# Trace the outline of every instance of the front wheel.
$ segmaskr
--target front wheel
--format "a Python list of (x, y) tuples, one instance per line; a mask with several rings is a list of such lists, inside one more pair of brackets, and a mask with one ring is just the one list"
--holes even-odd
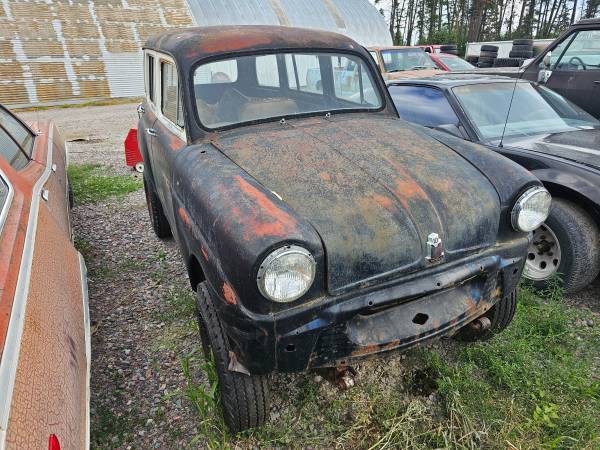
[(229, 370), (230, 352), (230, 345), (221, 321), (217, 314), (213, 303), (213, 299), (208, 290), (204, 281), (197, 286), (197, 310), (200, 330), (204, 352), (208, 356), (212, 353), (217, 374), (222, 407), (225, 422), (231, 432), (236, 433), (251, 428), (259, 427), (264, 424), (268, 417), (270, 398), (267, 376), (249, 375)]
[(488, 319), (490, 323), (489, 328), (484, 331), (479, 331), (468, 325), (460, 330), (455, 336), (457, 339), (468, 342), (487, 340), (504, 330), (513, 320), (516, 310), (518, 292), (516, 288), (500, 300), (489, 310), (481, 317)]
[(549, 279), (557, 273), (561, 274), (563, 280), (565, 292), (572, 293), (585, 287), (597, 277), (600, 271), (599, 229), (596, 223), (582, 207), (567, 200), (558, 198), (553, 199), (551, 212), (545, 223), (533, 232), (533, 238), (528, 250), (528, 254), (523, 276), (532, 281), (537, 288), (543, 288)]

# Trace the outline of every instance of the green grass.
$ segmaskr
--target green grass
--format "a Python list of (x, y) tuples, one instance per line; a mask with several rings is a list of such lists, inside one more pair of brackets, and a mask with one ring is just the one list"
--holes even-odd
[(286, 405), (278, 418), (261, 429), (230, 436), (224, 430), (214, 390), (214, 375), (209, 383), (193, 384), (190, 373), (206, 364), (195, 354), (183, 362), (188, 386), (181, 394), (188, 398), (196, 411), (201, 431), (192, 444), (202, 443), (209, 448), (238, 446), (243, 447), (389, 448), (432, 449), (436, 448), (461, 449), (600, 449), (600, 383), (596, 374), (600, 349), (600, 325), (597, 320), (593, 328), (581, 323), (590, 314), (565, 305), (559, 288), (550, 289), (540, 297), (525, 287), (520, 294), (516, 318), (507, 330), (489, 341), (467, 345), (452, 341), (433, 350), (417, 349), (407, 352), (401, 370), (388, 366), (388, 359), (380, 359), (374, 366), (382, 371), (381, 375), (364, 374), (355, 388), (344, 392), (313, 381), (314, 373), (299, 377), (291, 393), (278, 391), (279, 401)]
[(127, 194), (141, 189), (143, 185), (141, 180), (128, 175), (109, 175), (112, 169), (98, 164), (85, 164), (81, 165), (73, 164), (68, 167), (68, 175), (74, 194), (75, 204), (80, 205), (90, 203), (95, 203), (113, 197), (121, 197)]

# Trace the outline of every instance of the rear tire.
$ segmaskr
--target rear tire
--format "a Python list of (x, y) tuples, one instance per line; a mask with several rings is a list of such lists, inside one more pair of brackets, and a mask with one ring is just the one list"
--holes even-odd
[(511, 292), (500, 300), (489, 310), (481, 317), (486, 317), (490, 320), (491, 324), (490, 328), (482, 332), (478, 332), (467, 326), (462, 328), (455, 336), (458, 339), (465, 342), (471, 342), (487, 340), (491, 338), (495, 335), (506, 329), (513, 319), (516, 311), (518, 292), (516, 288)]
[(156, 193), (149, 182), (147, 182), (146, 177), (144, 177), (144, 187), (149, 214), (153, 229), (157, 237), (163, 239), (173, 236), (167, 219), (165, 215), (160, 201)]
[(499, 49), (499, 47), (497, 46), (484, 44), (484, 45), (481, 46), (480, 49), (482, 52), (493, 52), (497, 53)]
[(527, 51), (517, 50), (511, 50), (509, 53), (509, 57), (512, 58), (519, 58), (528, 59), (532, 57), (533, 57), (533, 51), (531, 50)]
[(206, 282), (201, 282), (197, 288), (197, 310), (201, 333), (203, 329), (206, 335), (202, 336), (206, 354), (205, 339), (208, 346), (208, 351), (212, 353), (218, 380), (224, 419), (227, 426), (232, 433), (236, 433), (251, 428), (259, 427), (264, 424), (268, 417), (270, 409), (270, 396), (267, 376), (249, 375), (229, 370), (229, 354), (230, 348), (229, 341), (214, 307), (213, 299), (206, 286)]
[[(549, 228), (557, 239), (560, 251), (555, 253), (560, 254), (560, 260), (554, 272), (548, 272), (546, 279), (533, 279), (535, 287), (544, 288), (548, 279), (556, 272), (562, 274), (564, 289), (566, 293), (573, 293), (587, 286), (597, 277), (600, 271), (600, 242), (598, 225), (582, 207), (570, 201), (560, 198), (554, 198), (549, 216), (544, 225)], [(524, 273), (525, 277), (531, 279), (527, 274), (527, 265)], [(537, 255), (533, 253), (534, 261)]]

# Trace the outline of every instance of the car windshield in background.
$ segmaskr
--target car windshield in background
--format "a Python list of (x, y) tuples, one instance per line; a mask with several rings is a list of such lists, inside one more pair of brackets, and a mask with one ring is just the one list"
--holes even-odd
[(410, 70), (429, 69), (434, 69), (438, 68), (435, 64), (424, 50), (417, 48), (407, 48), (403, 49), (382, 50), (381, 54), (386, 73)]
[(469, 70), (474, 68), (474, 66), (468, 62), (458, 57), (446, 56), (442, 55), (438, 55), (439, 59), (452, 71), (465, 70)]
[(218, 128), (241, 123), (288, 117), (301, 114), (319, 113), (349, 110), (380, 109), (383, 103), (367, 64), (358, 56), (327, 53), (282, 53), (257, 56), (246, 56), (208, 63), (198, 66), (194, 73), (194, 88), (198, 117), (206, 128)]
[[(557, 94), (544, 87), (536, 87), (532, 84), (520, 82), (516, 83), (491, 83), (461, 86), (452, 88), (461, 105), (483, 140), (495, 140), (501, 138), (506, 122), (506, 129), (504, 135), (508, 137), (522, 137), (542, 134), (563, 132), (573, 130), (600, 127), (600, 122), (587, 113)], [(514, 97), (509, 110), (514, 89)]]

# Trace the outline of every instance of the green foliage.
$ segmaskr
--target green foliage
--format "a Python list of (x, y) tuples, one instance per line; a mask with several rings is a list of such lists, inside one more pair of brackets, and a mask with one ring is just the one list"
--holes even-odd
[(76, 205), (99, 202), (112, 197), (122, 197), (129, 193), (139, 190), (143, 185), (141, 179), (132, 176), (110, 175), (111, 168), (97, 164), (85, 164), (81, 165), (73, 164), (68, 167), (68, 176), (74, 193), (74, 197)]

